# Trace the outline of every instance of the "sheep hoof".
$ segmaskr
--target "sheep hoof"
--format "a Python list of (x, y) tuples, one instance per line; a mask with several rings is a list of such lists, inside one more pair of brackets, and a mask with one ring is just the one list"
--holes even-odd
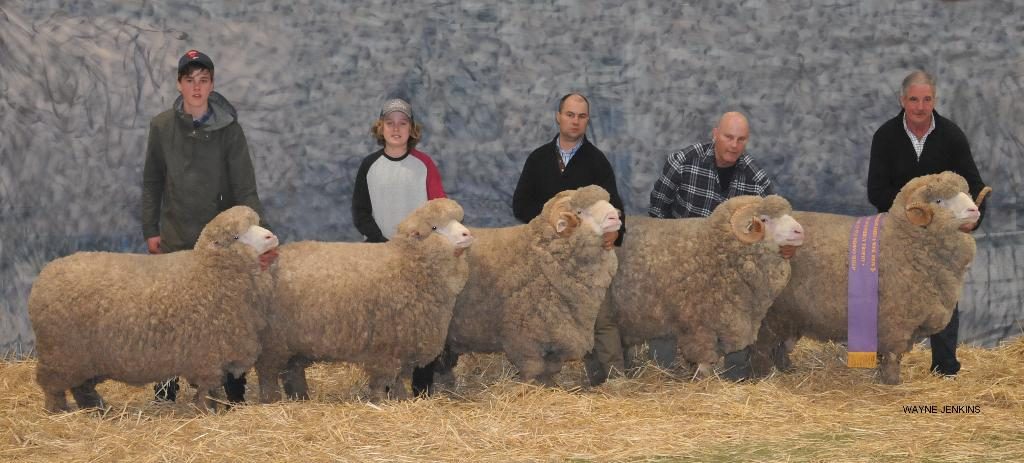
[(79, 409), (92, 409), (105, 410), (107, 407), (104, 401), (95, 389), (95, 386), (99, 381), (91, 380), (79, 386), (71, 388), (72, 395)]
[(435, 387), (447, 389), (451, 390), (455, 389), (456, 385), (456, 378), (455, 374), (453, 370), (448, 370), (441, 373), (436, 373), (435, 378)]
[(882, 384), (891, 385), (898, 385), (901, 381), (898, 375), (892, 376), (894, 375), (888, 375), (883, 372), (880, 376), (880, 380)]
[(714, 369), (711, 363), (698, 363), (696, 367), (695, 372), (693, 378), (695, 380), (700, 380), (708, 378), (715, 376)]
[(70, 409), (63, 391), (59, 393), (46, 393), (44, 406), (47, 412), (52, 413), (58, 413), (69, 412)]
[(879, 375), (881, 383), (888, 385), (895, 385), (900, 384), (901, 380), (900, 377), (899, 364), (890, 364), (888, 365), (884, 364), (880, 366), (879, 373), (881, 374)]

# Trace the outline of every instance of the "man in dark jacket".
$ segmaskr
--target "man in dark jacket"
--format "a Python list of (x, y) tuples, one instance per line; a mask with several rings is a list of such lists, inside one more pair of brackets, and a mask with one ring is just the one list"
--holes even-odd
[[(872, 139), (867, 186), (869, 201), (881, 212), (888, 211), (901, 188), (914, 177), (948, 171), (959, 174), (966, 179), (972, 197), (976, 197), (985, 186), (974, 161), (965, 135), (957, 125), (933, 111), (936, 97), (934, 77), (923, 71), (914, 71), (903, 80), (900, 101), (902, 111), (879, 128)], [(931, 371), (950, 378), (957, 374), (961, 366), (956, 357), (958, 337), (958, 308), (955, 308), (950, 321), (946, 328), (930, 337), (932, 352)], [(966, 225), (960, 229), (969, 233), (981, 223), (985, 210), (984, 202), (979, 208), (982, 215), (976, 223)]]
[[(609, 192), (611, 205), (623, 212), (623, 203), (618, 193), (614, 173), (608, 160), (602, 152), (587, 140), (585, 134), (589, 119), (589, 101), (580, 93), (570, 93), (561, 98), (555, 118), (559, 128), (559, 134), (550, 142), (536, 149), (528, 156), (513, 196), (513, 214), (525, 224), (541, 213), (545, 203), (561, 191), (597, 184)], [(586, 357), (587, 373), (592, 385), (598, 385), (606, 380), (610, 372), (623, 370), (623, 358), (620, 335), (610, 313), (609, 298), (605, 298), (595, 326), (594, 350)], [(625, 222), (614, 245), (620, 246), (625, 232)]]
[[(263, 217), (262, 209), (256, 186), (254, 171), (245, 136), (234, 108), (222, 95), (214, 92), (214, 64), (207, 55), (196, 50), (189, 50), (178, 60), (177, 87), (180, 94), (170, 109), (153, 118), (150, 125), (143, 176), (142, 203), (143, 234), (150, 254), (169, 253), (193, 248), (203, 227), (220, 212), (236, 205), (248, 205)], [(228, 399), (233, 402), (244, 402), (245, 377), (236, 378), (226, 373), (225, 388)], [(176, 378), (155, 386), (157, 400), (174, 401), (178, 385)]]

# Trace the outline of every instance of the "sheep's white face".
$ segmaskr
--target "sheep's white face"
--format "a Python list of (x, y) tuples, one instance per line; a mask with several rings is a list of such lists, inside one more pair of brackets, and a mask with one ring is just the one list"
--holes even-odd
[(469, 247), (475, 239), (469, 230), (462, 224), (456, 220), (452, 220), (442, 227), (434, 227), (433, 232), (437, 233), (444, 237), (457, 249), (463, 249)]
[(966, 194), (961, 192), (956, 195), (947, 199), (938, 199), (934, 201), (936, 204), (949, 210), (957, 221), (957, 225), (973, 224), (976, 223), (980, 216), (980, 212), (977, 206), (971, 198)]
[(620, 219), (618, 210), (607, 201), (601, 200), (582, 210), (575, 211), (580, 218), (582, 223), (588, 227), (597, 235), (603, 235), (604, 233), (618, 231), (621, 227), (622, 223)]
[(237, 237), (239, 241), (255, 249), (257, 254), (262, 254), (277, 247), (279, 243), (278, 238), (270, 231), (257, 225), (253, 225), (245, 232)]
[(759, 216), (765, 226), (765, 238), (770, 241), (780, 246), (800, 246), (803, 244), (804, 234), (802, 226), (788, 213), (778, 217), (770, 217), (766, 215)]

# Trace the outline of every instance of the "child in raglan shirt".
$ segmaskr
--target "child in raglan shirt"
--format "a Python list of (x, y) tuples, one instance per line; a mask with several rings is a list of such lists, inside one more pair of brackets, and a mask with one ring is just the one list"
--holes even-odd
[[(415, 121), (411, 105), (403, 99), (392, 99), (385, 102), (376, 121), (372, 125), (371, 132), (382, 148), (365, 157), (358, 170), (352, 200), (352, 211), (354, 224), (367, 242), (386, 242), (396, 233), (398, 224), (411, 212), (428, 200), (446, 197), (439, 171), (430, 156), (414, 148), (422, 137), (422, 126)], [(441, 358), (426, 366), (414, 369), (412, 383), (414, 393), (418, 395), (428, 393), (433, 381), (434, 366)]]
[(430, 157), (414, 148), (422, 136), (422, 126), (415, 122), (410, 104), (402, 99), (391, 99), (384, 103), (378, 118), (371, 127), (371, 132), (382, 148), (364, 158), (357, 173), (352, 201), (352, 213), (355, 226), (368, 242), (386, 242), (396, 231), (397, 225), (411, 212), (429, 199), (446, 198), (438, 169)]

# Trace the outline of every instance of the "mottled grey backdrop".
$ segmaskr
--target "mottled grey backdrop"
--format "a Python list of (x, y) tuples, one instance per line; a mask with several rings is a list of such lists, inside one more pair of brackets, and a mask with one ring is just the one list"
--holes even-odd
[(553, 136), (556, 98), (569, 91), (581, 91), (592, 97), (591, 139), (611, 157), (629, 214), (644, 214), (651, 187), (668, 153), (707, 137), (718, 113), (735, 108), (749, 114), (753, 131), (749, 148), (798, 209), (855, 214), (871, 213), (864, 188), (870, 137), (879, 124), (897, 113), (898, 82), (911, 68), (924, 67), (940, 80), (938, 111), (958, 122), (968, 135), (983, 178), (995, 189), (961, 306), (963, 339), (985, 345), (1021, 333), (1024, 248), (1021, 157), (1024, 20), (1014, 1), (860, 0), (634, 1), (361, 1), (179, 1), (3, 0), (0, 6), (0, 352), (28, 352), (34, 343), (25, 305), (33, 279), (48, 260), (79, 250), (144, 251), (139, 220), (141, 173), (148, 120), (172, 104), (177, 57), (193, 46), (211, 54), (217, 66), (216, 88), (236, 104), (254, 156), (260, 192), (270, 223), (283, 239), (357, 240), (349, 215), (352, 181), (360, 159), (376, 148), (367, 130), (383, 99), (395, 95), (410, 98), (426, 131), (421, 147), (438, 161), (448, 193), (465, 206), (469, 225), (511, 225), (510, 196), (527, 153)]

